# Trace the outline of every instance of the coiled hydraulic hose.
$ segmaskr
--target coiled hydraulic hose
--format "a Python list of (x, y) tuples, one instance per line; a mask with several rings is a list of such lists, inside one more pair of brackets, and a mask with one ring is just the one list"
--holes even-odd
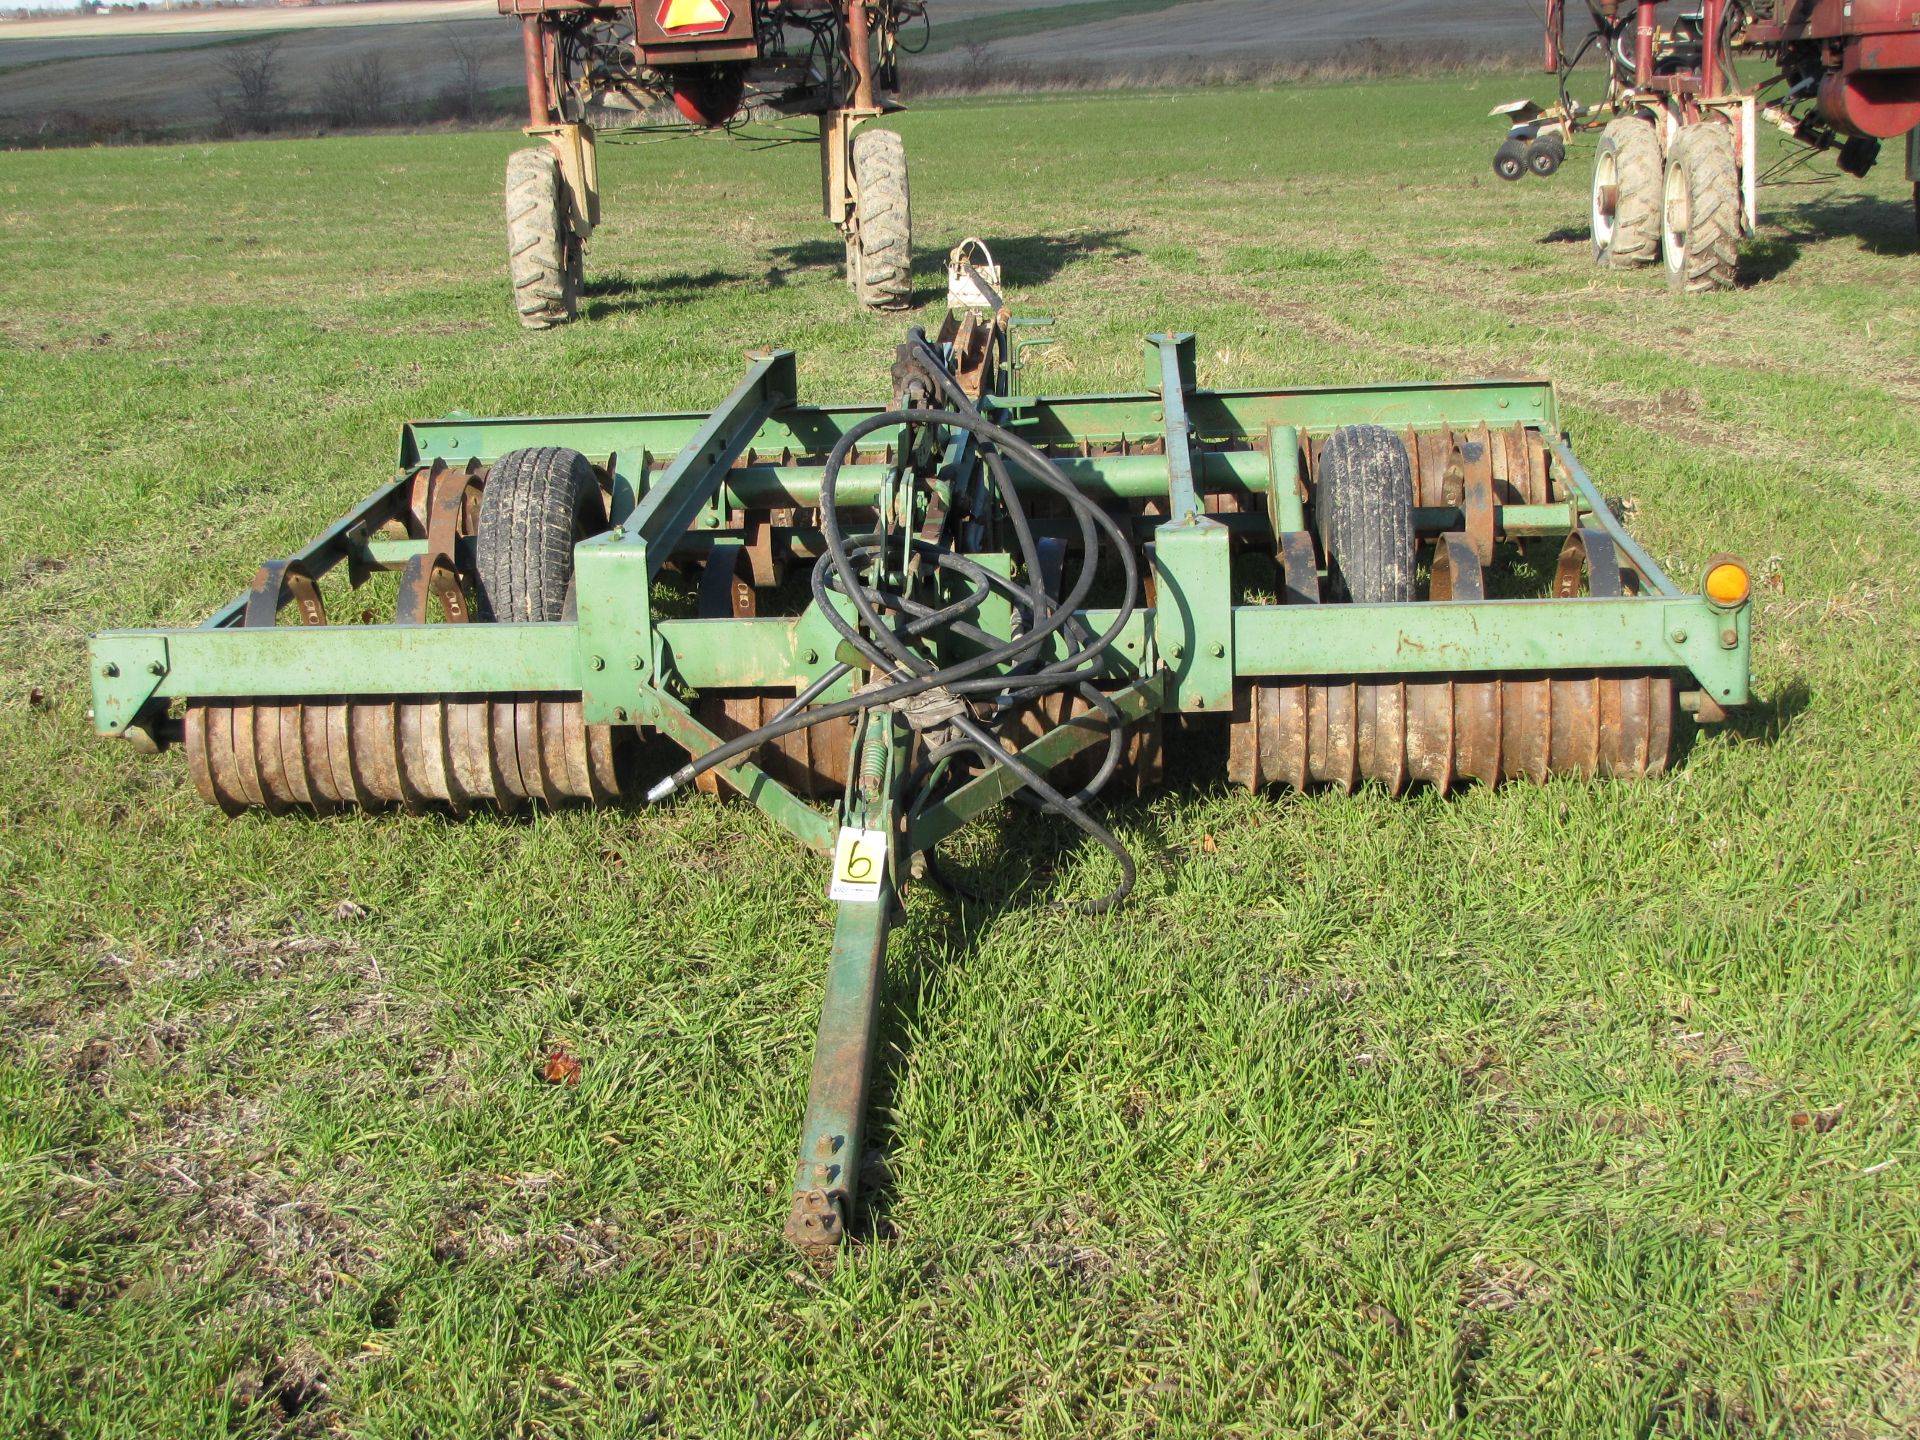
[[(1092, 682), (1135, 610), (1140, 575), (1128, 536), (1115, 520), (1075, 486), (1058, 465), (1023, 438), (982, 416), (916, 328), (904, 349), (920, 362), (918, 374), (935, 382), (951, 408), (913, 405), (869, 417), (845, 432), (827, 457), (820, 487), (821, 524), (826, 549), (811, 573), (812, 602), (879, 680), (846, 700), (807, 708), (854, 667), (844, 660), (819, 677), (767, 724), (729, 740), (677, 769), (647, 793), (650, 803), (663, 799), (698, 775), (793, 731), (882, 706), (900, 710), (914, 726), (949, 737), (932, 746), (909, 780), (915, 812), (932, 798), (932, 785), (962, 753), (1011, 771), (1043, 810), (1060, 814), (1115, 856), (1122, 878), (1110, 894), (1081, 908), (1095, 914), (1116, 906), (1133, 887), (1136, 866), (1123, 845), (1085, 807), (1118, 768), (1125, 738), (1118, 709)], [(883, 534), (848, 541), (840, 525), (836, 500), (839, 472), (862, 439), (876, 431), (898, 428), (963, 430), (974, 438), (997, 492), (1025, 573), (1022, 580), (1000, 575), (954, 549), (914, 537), (904, 551), (921, 569), (930, 566), (961, 581), (967, 593), (944, 605), (931, 606), (888, 582)], [(1073, 795), (1064, 794), (1018, 755), (1010, 754), (972, 708), (982, 704), (1000, 724), (1021, 706), (1062, 688), (1075, 690), (1110, 723), (1107, 754), (1094, 778)], [(1035, 537), (1011, 474), (1009, 462), (1064, 501), (1078, 525), (1081, 565), (1064, 595), (1049, 594)], [(1090, 636), (1077, 614), (1095, 584), (1103, 549), (1109, 546), (1120, 563), (1124, 589), (1119, 609), (1102, 633)], [(991, 591), (1007, 597), (1019, 613), (1015, 636), (1003, 640), (964, 619)], [(943, 629), (980, 647), (974, 655), (940, 668), (913, 645)], [(829, 597), (843, 595), (855, 612), (847, 618)], [(1046, 656), (1056, 635), (1062, 653), (1050, 662)]]

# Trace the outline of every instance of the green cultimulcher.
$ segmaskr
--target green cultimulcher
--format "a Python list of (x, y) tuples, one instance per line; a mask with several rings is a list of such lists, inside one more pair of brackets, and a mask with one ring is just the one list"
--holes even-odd
[[(836, 1244), (853, 1218), (883, 952), (900, 891), (941, 841), (994, 805), (1017, 798), (1061, 817), (1114, 855), (1117, 903), (1132, 883), (1132, 859), (1097, 815), (1102, 790), (1153, 786), (1168, 726), (1221, 737), (1230, 779), (1250, 787), (1382, 784), (1391, 791), (1565, 776), (1641, 780), (1670, 765), (1684, 712), (1707, 724), (1748, 700), (1750, 581), (1737, 560), (1709, 560), (1702, 594), (1681, 593), (1622, 526), (1565, 443), (1550, 385), (1525, 381), (1228, 391), (1198, 389), (1190, 335), (1150, 335), (1138, 394), (1024, 396), (1017, 381), (1031, 333), (980, 283), (986, 304), (898, 347), (891, 408), (800, 404), (791, 352), (765, 352), (711, 413), (528, 419), (445, 418), (405, 428), (398, 475), (293, 556), (264, 563), (247, 591), (195, 629), (102, 632), (89, 646), (97, 730), (150, 751), (180, 745), (200, 794), (223, 809), (472, 808), (663, 800), (686, 786), (743, 796), (816, 852), (838, 909), (787, 1234), (804, 1247)], [(685, 750), (680, 769), (637, 774), (647, 732)]]

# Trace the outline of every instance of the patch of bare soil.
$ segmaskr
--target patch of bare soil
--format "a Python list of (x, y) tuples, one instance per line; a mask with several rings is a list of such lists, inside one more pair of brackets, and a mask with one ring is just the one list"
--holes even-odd
[(332, 1297), (342, 1280), (366, 1274), (377, 1258), (374, 1238), (367, 1228), (311, 1187), (288, 1175), (266, 1141), (275, 1117), (267, 1102), (238, 1098), (170, 1116), (162, 1143), (144, 1154), (136, 1164), (163, 1196), (182, 1201), (178, 1232), (198, 1268), (218, 1257), (244, 1256), (262, 1304), (277, 1309), (298, 1300), (320, 1303)]
[(325, 1415), (331, 1398), (330, 1380), (323, 1357), (311, 1345), (294, 1346), (287, 1354), (266, 1356), (242, 1368), (231, 1384), (230, 1395), (235, 1409), (244, 1413), (263, 1407), (276, 1423), (276, 1433), (301, 1437), (339, 1433)]
[(1467, 1310), (1505, 1312), (1544, 1301), (1551, 1296), (1551, 1286), (1535, 1266), (1520, 1260), (1493, 1261), (1483, 1254), (1476, 1254), (1471, 1261), (1463, 1285), (1461, 1303)]
[(1735, 1095), (1745, 1097), (1761, 1094), (1780, 1088), (1775, 1080), (1751, 1064), (1743, 1047), (1730, 1038), (1696, 1030), (1682, 1031), (1676, 1028), (1667, 1040), (1677, 1062), (1684, 1066), (1704, 1068), (1712, 1081)]

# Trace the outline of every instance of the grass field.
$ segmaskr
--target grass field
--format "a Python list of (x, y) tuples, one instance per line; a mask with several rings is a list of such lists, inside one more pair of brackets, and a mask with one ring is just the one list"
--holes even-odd
[[(1920, 797), (1920, 261), (1896, 164), (1864, 183), (1769, 191), (1741, 292), (1675, 305), (1659, 281), (1589, 267), (1582, 158), (1554, 184), (1494, 182), (1486, 108), (1525, 89), (1512, 80), (924, 105), (900, 119), (914, 160), (922, 320), (937, 314), (940, 254), (965, 233), (993, 238), (1019, 309), (1060, 318), (1041, 381), (1063, 391), (1130, 387), (1145, 330), (1197, 330), (1205, 385), (1540, 373), (1559, 379), (1577, 448), (1679, 581), (1724, 547), (1757, 566), (1756, 706), (1656, 781), (1413, 796), (1247, 796), (1190, 763), (1173, 789), (1112, 813), (1144, 876), (1119, 914), (1086, 921), (1047, 904), (1104, 890), (1109, 865), (1058, 828), (981, 826), (961, 858), (1018, 897), (965, 915), (917, 890), (893, 945), (882, 1025), (873, 1228), (828, 1269), (801, 1263), (778, 1239), (830, 924), (823, 870), (750, 810), (693, 798), (648, 813), (224, 820), (194, 798), (178, 755), (146, 760), (90, 736), (82, 638), (106, 624), (192, 623), (387, 475), (400, 421), (419, 415), (707, 407), (728, 391), (751, 345), (795, 346), (804, 398), (880, 401), (902, 322), (856, 312), (814, 209), (813, 154), (696, 142), (609, 149), (586, 323), (542, 337), (515, 328), (501, 270), (501, 133), (0, 155), (0, 945), (0, 1434), (29, 1436), (1902, 1435), (1920, 1434), (1920, 1187), (1914, 842)], [(541, 1084), (536, 1062), (555, 1043), (583, 1059), (577, 1088)]]

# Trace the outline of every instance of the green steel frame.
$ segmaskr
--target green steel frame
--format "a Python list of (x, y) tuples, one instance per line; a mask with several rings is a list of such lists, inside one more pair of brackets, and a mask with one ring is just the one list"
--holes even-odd
[[(1703, 716), (1748, 700), (1749, 608), (1680, 592), (1615, 521), (1563, 439), (1551, 386), (1521, 381), (1209, 392), (1195, 387), (1192, 336), (1149, 336), (1140, 394), (984, 398), (984, 413), (1055, 456), (1078, 487), (1107, 502), (1154, 501), (1154, 515), (1129, 515), (1151, 558), (1154, 594), (1109, 654), (1107, 681), (1123, 714), (1230, 712), (1236, 683), (1250, 679), (1616, 670), (1671, 672)], [(683, 697), (709, 687), (799, 691), (835, 665), (839, 638), (820, 613), (736, 619), (676, 619), (654, 613), (654, 581), (666, 565), (742, 539), (771, 512), (817, 505), (823, 457), (849, 428), (881, 407), (799, 405), (791, 351), (763, 353), (711, 413), (516, 419), (455, 416), (405, 427), (398, 476), (261, 579), (196, 629), (104, 631), (89, 643), (96, 728), (103, 734), (153, 739), (171, 702), (210, 697), (581, 695), (586, 723), (651, 726), (696, 753), (718, 743)], [(1231, 553), (1250, 533), (1271, 549), (1309, 537), (1299, 478), (1299, 441), (1343, 425), (1506, 427), (1531, 426), (1553, 456), (1563, 501), (1498, 507), (1494, 529), (1506, 541), (1567, 536), (1579, 527), (1604, 529), (1641, 582), (1642, 593), (1619, 598), (1469, 600), (1400, 605), (1236, 603)], [(423, 468), (487, 464), (508, 451), (537, 444), (574, 448), (601, 464), (612, 494), (608, 528), (575, 546), (576, 619), (546, 624), (274, 624), (287, 574), (317, 580), (344, 564), (353, 583), (424, 557), (428, 541), (386, 537), (406, 515)], [(1005, 798), (1018, 785), (1004, 768), (986, 772), (908, 820), (890, 789), (903, 736), (891, 711), (865, 725), (840, 815), (817, 809), (747, 761), (731, 767), (728, 781), (809, 847), (828, 854), (843, 823), (896, 835), (885, 884), (874, 899), (840, 907), (788, 1233), (803, 1245), (836, 1240), (853, 1208), (882, 953), (905, 861)], [(1023, 752), (1042, 771), (1106, 737), (1104, 727), (1085, 718), (1058, 726)], [(839, 476), (842, 504), (896, 506), (887, 463), (850, 463)], [(1461, 510), (1434, 506), (1415, 515), (1425, 536), (1461, 528)], [(773, 534), (783, 554), (810, 555), (818, 536), (794, 523)], [(971, 484), (974, 458), (957, 445), (942, 484)], [(1202, 497), (1221, 493), (1263, 500), (1210, 515)], [(980, 626), (1005, 635), (1008, 616), (981, 613)], [(1113, 612), (1087, 611), (1097, 633)], [(852, 675), (823, 698), (852, 693)]]
[[(406, 504), (415, 470), (433, 463), (488, 462), (517, 447), (558, 444), (604, 460), (613, 488), (612, 528), (577, 547), (578, 619), (542, 625), (245, 626), (245, 593), (194, 629), (104, 631), (89, 642), (96, 729), (117, 736), (160, 702), (198, 696), (581, 693), (589, 723), (663, 724), (673, 688), (806, 686), (832, 666), (837, 637), (820, 615), (724, 620), (656, 618), (649, 583), (668, 561), (740, 536), (739, 517), (751, 507), (805, 507), (818, 500), (818, 460), (850, 425), (881, 408), (798, 405), (790, 351), (761, 357), (712, 414), (483, 420), (462, 415), (405, 427), (397, 476), (289, 559), (314, 580), (345, 563), (356, 576), (401, 568), (426, 542), (380, 538)], [(1681, 592), (1645, 561), (1651, 593), (1622, 599), (1481, 600), (1401, 606), (1233, 604), (1226, 556), (1235, 523), (1261, 517), (1199, 515), (1195, 491), (1268, 495), (1278, 469), (1267, 438), (1276, 427), (1316, 433), (1354, 422), (1417, 427), (1522, 421), (1556, 437), (1556, 398), (1544, 382), (1496, 381), (1461, 384), (986, 399), (982, 409), (1047, 449), (1068, 452), (1062, 468), (1089, 493), (1114, 500), (1153, 498), (1171, 503), (1171, 517), (1152, 526), (1160, 588), (1114, 658), (1134, 675), (1168, 668), (1167, 707), (1189, 711), (1223, 707), (1235, 678), (1669, 667), (1723, 706), (1748, 700), (1748, 611)], [(1562, 504), (1500, 507), (1498, 523), (1507, 537), (1559, 537), (1602, 512), (1584, 497)], [(840, 484), (847, 504), (874, 503), (887, 466), (849, 465)], [(1423, 534), (1455, 528), (1459, 512), (1434, 507), (1417, 514)], [(1591, 489), (1565, 444), (1554, 439), (1563, 472)], [(1073, 456), (1081, 444), (1130, 445), (1130, 453)]]

